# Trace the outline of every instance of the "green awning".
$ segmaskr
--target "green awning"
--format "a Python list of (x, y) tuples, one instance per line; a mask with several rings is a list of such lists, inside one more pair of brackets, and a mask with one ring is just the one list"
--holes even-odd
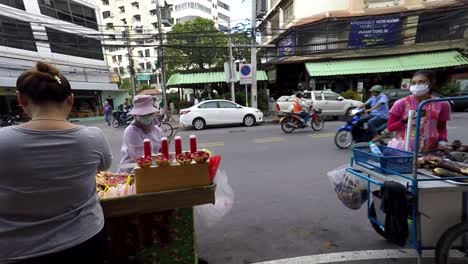
[(449, 67), (468, 65), (468, 58), (464, 56), (457, 51), (448, 51), (444, 52), (437, 52), (418, 54), (390, 57), (368, 58), (364, 59), (342, 60), (331, 61), (313, 62), (305, 63), (306, 69), (311, 77), (324, 76), (329, 76), (359, 74), (380, 73), (408, 71)]
[[(216, 83), (225, 83), (225, 76), (224, 72), (206, 72), (204, 73), (198, 73), (186, 74), (176, 73), (171, 76), (167, 82), (167, 86), (187, 85), (192, 84)], [(261, 71), (257, 71), (257, 81), (267, 81), (268, 79), (267, 75), (265, 71), (259, 70)], [(237, 80), (239, 80), (239, 74), (237, 74)]]

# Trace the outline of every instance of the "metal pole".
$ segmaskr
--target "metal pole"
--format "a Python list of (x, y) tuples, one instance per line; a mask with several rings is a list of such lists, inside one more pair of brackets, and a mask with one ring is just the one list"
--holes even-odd
[(132, 97), (135, 97), (136, 93), (135, 76), (134, 64), (132, 52), (133, 52), (133, 48), (131, 46), (129, 31), (129, 27), (126, 23), (125, 26), (125, 34), (127, 50), (129, 62), (130, 73), (130, 77), (132, 92)]
[(158, 27), (159, 43), (159, 48), (158, 50), (160, 54), (161, 55), (157, 57), (159, 58), (160, 56), (161, 71), (161, 83), (162, 97), (164, 108), (166, 111), (168, 109), (168, 105), (166, 93), (166, 82), (165, 71), (164, 54), (164, 50), (162, 46), (163, 44), (163, 33), (161, 25), (161, 12), (159, 2), (159, 0), (155, 0), (156, 6), (156, 11)]
[[(252, 74), (251, 95), (252, 99), (251, 103), (253, 108), (258, 108), (257, 99), (257, 78), (256, 73), (257, 75), (257, 51), (255, 46), (252, 46), (251, 51), (251, 62)], [(251, 43), (252, 41), (252, 45), (256, 45), (256, 14), (257, 2), (256, 0), (252, 0), (252, 16), (251, 20), (252, 38)]]
[(232, 61), (233, 63), (233, 47), (231, 37), (231, 33), (230, 20), (228, 23), (228, 36), (229, 54), (229, 67), (231, 79), (230, 78), (231, 92), (231, 101), (235, 103), (235, 82), (236, 76), (232, 76), (232, 75), (234, 71), (232, 68), (233, 66)]
[(245, 91), (246, 101), (246, 107), (250, 106), (249, 105), (248, 100), (249, 102), (248, 97), (248, 86), (246, 83), (245, 87)]

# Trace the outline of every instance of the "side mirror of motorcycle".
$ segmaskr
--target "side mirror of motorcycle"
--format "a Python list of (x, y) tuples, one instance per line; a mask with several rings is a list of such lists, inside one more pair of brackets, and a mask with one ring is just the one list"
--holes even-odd
[(340, 96), (339, 98), (338, 96), (338, 101), (343, 101), (344, 99), (344, 98)]

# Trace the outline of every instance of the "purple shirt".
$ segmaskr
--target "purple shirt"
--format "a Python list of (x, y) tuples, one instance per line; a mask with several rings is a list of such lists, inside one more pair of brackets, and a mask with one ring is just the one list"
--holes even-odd
[(112, 110), (113, 110), (111, 105), (105, 105), (104, 107), (104, 111), (103, 111), (105, 115), (110, 115), (112, 114)]
[(137, 158), (143, 156), (144, 152), (143, 147), (143, 142), (145, 138), (150, 139), (153, 154), (159, 153), (161, 145), (161, 140), (164, 135), (160, 128), (153, 126), (151, 130), (146, 133), (140, 128), (136, 126), (132, 123), (125, 129), (123, 137), (123, 141), (121, 150), (122, 156), (120, 163), (120, 167), (119, 172), (131, 172), (132, 169), (121, 168), (125, 165), (131, 163), (135, 163)]

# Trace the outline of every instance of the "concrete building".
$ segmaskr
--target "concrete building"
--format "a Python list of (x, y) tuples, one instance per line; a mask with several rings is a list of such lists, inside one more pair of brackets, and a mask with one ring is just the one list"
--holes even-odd
[[(399, 88), (407, 81), (413, 71), (419, 69), (437, 69), (439, 81), (447, 81), (467, 71), (467, 59), (464, 55), (468, 50), (465, 39), (468, 33), (466, 22), (468, 18), (468, 5), (466, 0), (325, 0), (319, 1), (297, 0), (266, 0), (266, 11), (260, 26), (262, 44), (272, 44), (276, 46), (267, 50), (263, 61), (267, 67), (272, 91), (276, 91), (279, 95), (301, 89), (332, 89), (339, 92), (350, 89), (367, 88), (376, 83), (391, 87)], [(406, 62), (419, 58), (422, 64), (408, 66)], [(392, 58), (397, 65), (383, 65)], [(369, 68), (372, 63), (380, 63), (380, 67)], [(357, 66), (353, 61), (360, 61)], [(432, 61), (437, 58), (443, 61)]]
[(88, 0), (75, 1), (71, 0), (40, 0), (36, 1), (16, 0), (0, 1), (0, 113), (20, 111), (15, 98), (16, 79), (23, 71), (32, 67), (38, 59), (56, 65), (69, 80), (75, 96), (75, 106), (72, 112), (72, 117), (99, 116), (103, 98), (122, 97), (116, 85), (110, 82), (110, 76), (100, 37), (100, 20), (94, 1)]
[[(106, 52), (111, 70), (116, 74), (122, 78), (130, 78), (130, 64), (128, 54), (128, 49), (123, 47), (126, 43), (124, 41), (125, 37), (124, 32), (127, 26), (129, 31), (130, 45), (134, 47), (131, 52), (134, 62), (134, 69), (136, 73), (136, 79), (137, 83), (146, 84), (155, 84), (159, 83), (160, 77), (160, 71), (158, 65), (158, 41), (154, 38), (158, 32), (158, 24), (156, 12), (156, 0), (150, 0), (140, 1), (136, 0), (97, 0), (101, 17), (104, 25), (105, 25), (104, 32), (106, 36)], [(195, 0), (191, 1), (183, 0), (158, 0), (161, 7), (161, 19), (163, 31), (166, 32), (170, 31), (173, 24), (178, 23), (183, 23), (195, 18), (200, 17), (213, 20), (220, 30), (226, 30), (230, 19), (229, 14), (230, 7), (225, 2), (214, 0)]]

